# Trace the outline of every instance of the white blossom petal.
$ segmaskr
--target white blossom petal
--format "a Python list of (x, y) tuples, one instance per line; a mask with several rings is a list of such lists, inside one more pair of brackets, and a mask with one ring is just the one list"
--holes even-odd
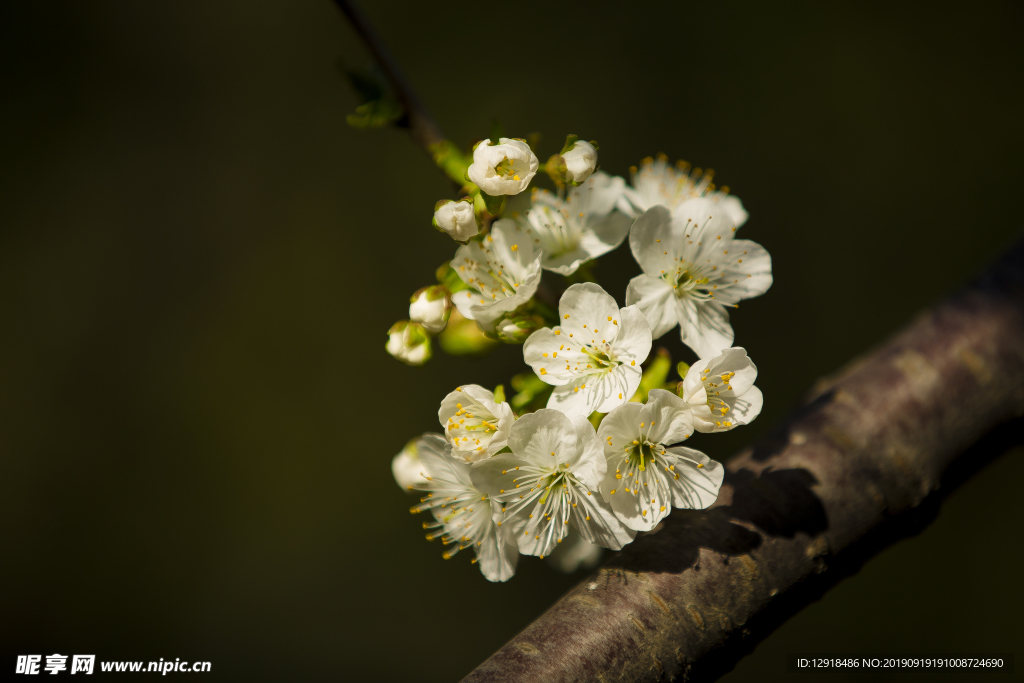
[(726, 308), (721, 304), (711, 301), (695, 301), (688, 298), (676, 300), (676, 310), (680, 320), (681, 336), (683, 343), (690, 347), (699, 357), (707, 357), (715, 355), (732, 346), (734, 335)]
[(496, 403), (492, 392), (478, 385), (464, 385), (447, 395), (442, 401), (438, 414), (439, 420), (452, 447), (452, 456), (467, 462), (472, 462), (493, 455), (505, 447), (515, 418), (508, 402)]
[(653, 339), (659, 338), (676, 326), (679, 322), (675, 307), (674, 289), (664, 280), (642, 274), (631, 279), (626, 292), (626, 306), (635, 305), (643, 313), (651, 328)]
[(762, 393), (753, 385), (757, 375), (757, 369), (742, 347), (729, 348), (711, 357), (703, 358), (690, 367), (683, 381), (683, 397), (692, 409), (695, 429), (702, 432), (716, 432), (727, 431), (750, 422), (760, 413), (763, 401)]

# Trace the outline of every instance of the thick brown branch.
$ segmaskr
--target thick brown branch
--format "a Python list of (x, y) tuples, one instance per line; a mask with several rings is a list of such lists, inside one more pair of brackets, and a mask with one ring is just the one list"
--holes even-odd
[[(1024, 244), (1019, 245), (977, 282), (927, 312), (884, 345), (819, 386), (810, 402), (790, 416), (770, 437), (730, 461), (719, 502), (707, 511), (675, 511), (659, 530), (636, 541), (573, 590), (465, 679), (469, 681), (649, 681), (714, 677), (734, 664), (745, 648), (735, 645), (749, 629), (768, 630), (823, 590), (820, 574), (831, 567), (844, 572), (900, 535), (920, 527), (920, 503), (935, 500), (940, 484), (954, 484), (948, 470), (958, 455), (996, 427), (1012, 419), (1010, 437), (1020, 438), (1024, 399)], [(993, 439), (1008, 437), (1006, 426)]]
[(349, 0), (335, 0), (338, 5), (362, 40), (392, 87), (405, 113), (410, 136), (433, 158), (438, 145), (445, 139), (441, 131), (419, 99), (411, 85), (406, 79), (383, 42), (359, 7)]

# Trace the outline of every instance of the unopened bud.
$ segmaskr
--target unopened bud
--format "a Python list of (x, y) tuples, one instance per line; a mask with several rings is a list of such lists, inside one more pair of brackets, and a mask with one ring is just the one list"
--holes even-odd
[(474, 212), (473, 199), (466, 197), (458, 201), (442, 200), (435, 205), (433, 225), (440, 230), (444, 231), (456, 241), (465, 242), (479, 233), (479, 229)]
[(507, 343), (522, 344), (535, 331), (545, 326), (543, 319), (538, 316), (525, 315), (512, 313), (505, 316), (495, 323), (495, 332), (498, 338)]
[(415, 438), (408, 442), (401, 452), (392, 459), (392, 472), (397, 484), (404, 490), (412, 489), (416, 486), (425, 484), (429, 481), (425, 478), (426, 469), (419, 459), (418, 454), (418, 446), (419, 438)]
[(566, 144), (561, 153), (563, 172), (566, 182), (577, 186), (589, 178), (597, 168), (598, 155), (596, 147), (591, 143), (579, 140), (573, 134), (567, 137)]
[(409, 365), (417, 366), (426, 363), (432, 355), (431, 341), (430, 336), (421, 324), (409, 321), (399, 321), (392, 326), (388, 333), (389, 338), (386, 344), (386, 350), (394, 357)]
[(447, 289), (442, 286), (436, 285), (422, 288), (412, 295), (409, 311), (410, 317), (413, 322), (420, 323), (430, 334), (436, 334), (443, 330), (447, 324), (452, 307), (451, 299)]

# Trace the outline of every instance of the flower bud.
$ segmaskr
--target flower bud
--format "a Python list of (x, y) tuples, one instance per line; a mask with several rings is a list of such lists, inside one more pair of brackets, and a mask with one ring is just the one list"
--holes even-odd
[(422, 325), (430, 334), (437, 334), (446, 327), (452, 307), (451, 297), (443, 286), (435, 285), (422, 288), (412, 295), (409, 311), (411, 320)]
[(590, 177), (597, 167), (597, 150), (593, 144), (584, 141), (573, 139), (577, 136), (570, 135), (567, 139), (566, 145), (561, 152), (562, 162), (564, 166), (564, 172), (565, 180), (574, 185), (578, 185)]
[(543, 319), (537, 316), (509, 313), (495, 323), (495, 332), (498, 338), (507, 343), (522, 344), (535, 331), (545, 326)]
[(418, 485), (426, 484), (428, 480), (424, 476), (426, 471), (424, 466), (418, 459), (418, 446), (419, 438), (414, 438), (408, 442), (401, 452), (392, 459), (392, 472), (397, 484), (402, 488), (408, 490), (414, 489)]
[(467, 197), (458, 201), (442, 200), (436, 204), (433, 220), (433, 225), (440, 230), (445, 232), (455, 240), (461, 242), (465, 242), (479, 233), (479, 228), (474, 213), (473, 200)]
[(467, 177), (489, 196), (514, 195), (526, 189), (539, 167), (539, 160), (525, 141), (517, 139), (499, 138), (497, 145), (486, 139), (476, 146), (473, 153), (473, 162), (467, 171)]
[(430, 336), (421, 324), (408, 321), (399, 321), (392, 326), (388, 333), (389, 337), (385, 347), (388, 353), (407, 364), (415, 366), (422, 365), (430, 359), (432, 352)]

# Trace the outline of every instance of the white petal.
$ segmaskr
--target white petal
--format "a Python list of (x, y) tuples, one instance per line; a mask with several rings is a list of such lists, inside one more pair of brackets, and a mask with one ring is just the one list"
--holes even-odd
[(763, 404), (763, 395), (755, 385), (741, 396), (733, 399), (729, 402), (731, 409), (728, 415), (733, 422), (745, 425), (750, 423), (760, 414)]
[(569, 194), (569, 202), (577, 212), (582, 212), (589, 216), (599, 217), (609, 213), (614, 210), (625, 190), (625, 182), (623, 178), (609, 175), (601, 171), (596, 171), (582, 186), (572, 189)]
[(637, 366), (621, 365), (602, 377), (599, 382), (593, 381), (587, 385), (587, 390), (593, 392), (593, 398), (591, 402), (595, 411), (607, 413), (627, 402), (635, 394), (640, 383), (642, 373), (639, 372), (639, 362)]
[(588, 384), (588, 376), (574, 378), (570, 383), (555, 388), (548, 400), (546, 407), (573, 417), (577, 416), (586, 417), (596, 410), (595, 400), (599, 397), (593, 388), (593, 383)]
[(560, 326), (563, 334), (571, 334), (576, 341), (583, 343), (602, 343), (598, 340), (605, 340), (610, 343), (615, 339), (622, 321), (616, 326), (613, 321), (619, 317), (619, 308), (614, 299), (603, 288), (593, 283), (580, 283), (568, 287), (561, 297), (559, 304)]
[(689, 298), (677, 299), (677, 313), (680, 319), (681, 337), (683, 343), (690, 347), (699, 357), (704, 358), (716, 356), (724, 349), (731, 347), (734, 336), (725, 307), (713, 301), (695, 301)]
[(635, 532), (627, 527), (617, 517), (608, 504), (603, 501), (597, 491), (593, 490), (589, 496), (585, 492), (578, 497), (578, 504), (576, 508), (572, 508), (572, 524), (586, 541), (613, 550), (619, 550), (635, 538)]
[(648, 401), (639, 415), (640, 422), (645, 423), (644, 433), (651, 442), (669, 445), (681, 442), (693, 434), (693, 420), (691, 408), (685, 401), (671, 392), (659, 389), (652, 389), (649, 394)]
[[(632, 493), (621, 479), (616, 479), (616, 469), (609, 466), (604, 479), (600, 487), (600, 492), (603, 499), (611, 508), (615, 516), (628, 528), (635, 531), (650, 531), (668, 512), (660, 512), (660, 505), (655, 509), (640, 496)], [(646, 488), (642, 491), (647, 494)], [(648, 514), (642, 514), (646, 510)]]
[[(672, 490), (674, 507), (684, 509), (705, 509), (716, 501), (724, 476), (724, 469), (720, 463), (709, 458), (699, 451), (683, 447), (674, 447), (667, 450), (668, 455), (675, 456), (670, 459), (663, 456), (663, 461), (670, 461), (674, 469), (674, 476), (668, 480)], [(697, 468), (698, 463), (703, 466)]]
[(404, 451), (394, 457), (392, 461), (392, 472), (397, 484), (403, 489), (414, 489), (427, 483), (426, 477), (424, 476), (425, 468), (418, 459), (413, 457), (408, 453)]
[(639, 415), (644, 406), (635, 402), (629, 402), (618, 407), (609, 412), (602, 421), (598, 430), (598, 438), (607, 456), (620, 455), (626, 447), (631, 445), (633, 441), (639, 438)]
[(727, 373), (732, 375), (727, 384), (731, 389), (727, 391), (722, 391), (722, 396), (741, 396), (753, 386), (757, 376), (757, 369), (742, 347), (733, 347), (722, 351), (722, 353), (708, 360), (701, 360), (695, 367), (703, 365), (705, 378), (719, 385), (724, 384), (720, 376)]
[(634, 221), (630, 230), (629, 239), (630, 247), (635, 259), (647, 275), (657, 277), (664, 273), (673, 273), (676, 267), (677, 243), (682, 239), (673, 226), (673, 216), (666, 207), (658, 205), (647, 210)]
[(749, 217), (748, 213), (743, 206), (739, 198), (733, 195), (727, 195), (717, 200), (729, 216), (734, 225), (738, 228), (745, 224)]
[[(484, 540), (481, 545), (475, 547), (477, 557), (481, 572), (489, 581), (496, 582), (508, 581), (514, 574), (519, 556), (518, 548), (510, 526), (499, 527), (495, 525), (493, 535)], [(492, 503), (492, 507), (498, 504)], [(500, 505), (498, 509), (500, 513)]]
[(542, 409), (523, 416), (516, 421), (512, 428), (508, 444), (513, 453), (520, 458), (545, 467), (572, 462), (577, 456), (577, 442), (576, 429), (568, 416), (557, 410)]
[(636, 305), (644, 315), (651, 329), (653, 338), (659, 338), (679, 323), (673, 289), (665, 280), (643, 274), (633, 278), (628, 285), (626, 293), (626, 306)]
[(613, 344), (613, 349), (616, 360), (633, 369), (637, 369), (640, 364), (646, 360), (649, 355), (652, 344), (652, 337), (650, 327), (643, 313), (635, 306), (627, 306), (618, 312), (619, 332)]
[(566, 369), (565, 361), (575, 359), (576, 344), (570, 344), (567, 349), (568, 335), (549, 328), (543, 328), (533, 333), (526, 341), (524, 345), (524, 360), (545, 383), (555, 386), (562, 386), (577, 378), (576, 373)]
[(576, 478), (592, 490), (596, 490), (605, 474), (606, 466), (606, 459), (593, 427), (587, 418), (578, 416), (571, 419), (576, 430), (577, 442), (577, 455), (575, 459), (570, 465), (569, 470)]
[(609, 214), (588, 224), (589, 230), (584, 233), (580, 244), (581, 248), (587, 252), (591, 258), (596, 258), (611, 251), (619, 246), (625, 239), (630, 229), (632, 219), (624, 214), (616, 211)]
[(469, 471), (469, 476), (474, 487), (490, 496), (501, 497), (506, 491), (510, 491), (515, 485), (510, 482), (516, 476), (507, 474), (526, 464), (525, 460), (513, 454), (504, 453), (474, 463)]
[(721, 266), (722, 275), (714, 281), (719, 284), (719, 289), (715, 291), (716, 298), (725, 303), (734, 303), (764, 294), (771, 287), (773, 280), (771, 258), (768, 252), (760, 244), (747, 240), (732, 240), (728, 247), (729, 252)]

